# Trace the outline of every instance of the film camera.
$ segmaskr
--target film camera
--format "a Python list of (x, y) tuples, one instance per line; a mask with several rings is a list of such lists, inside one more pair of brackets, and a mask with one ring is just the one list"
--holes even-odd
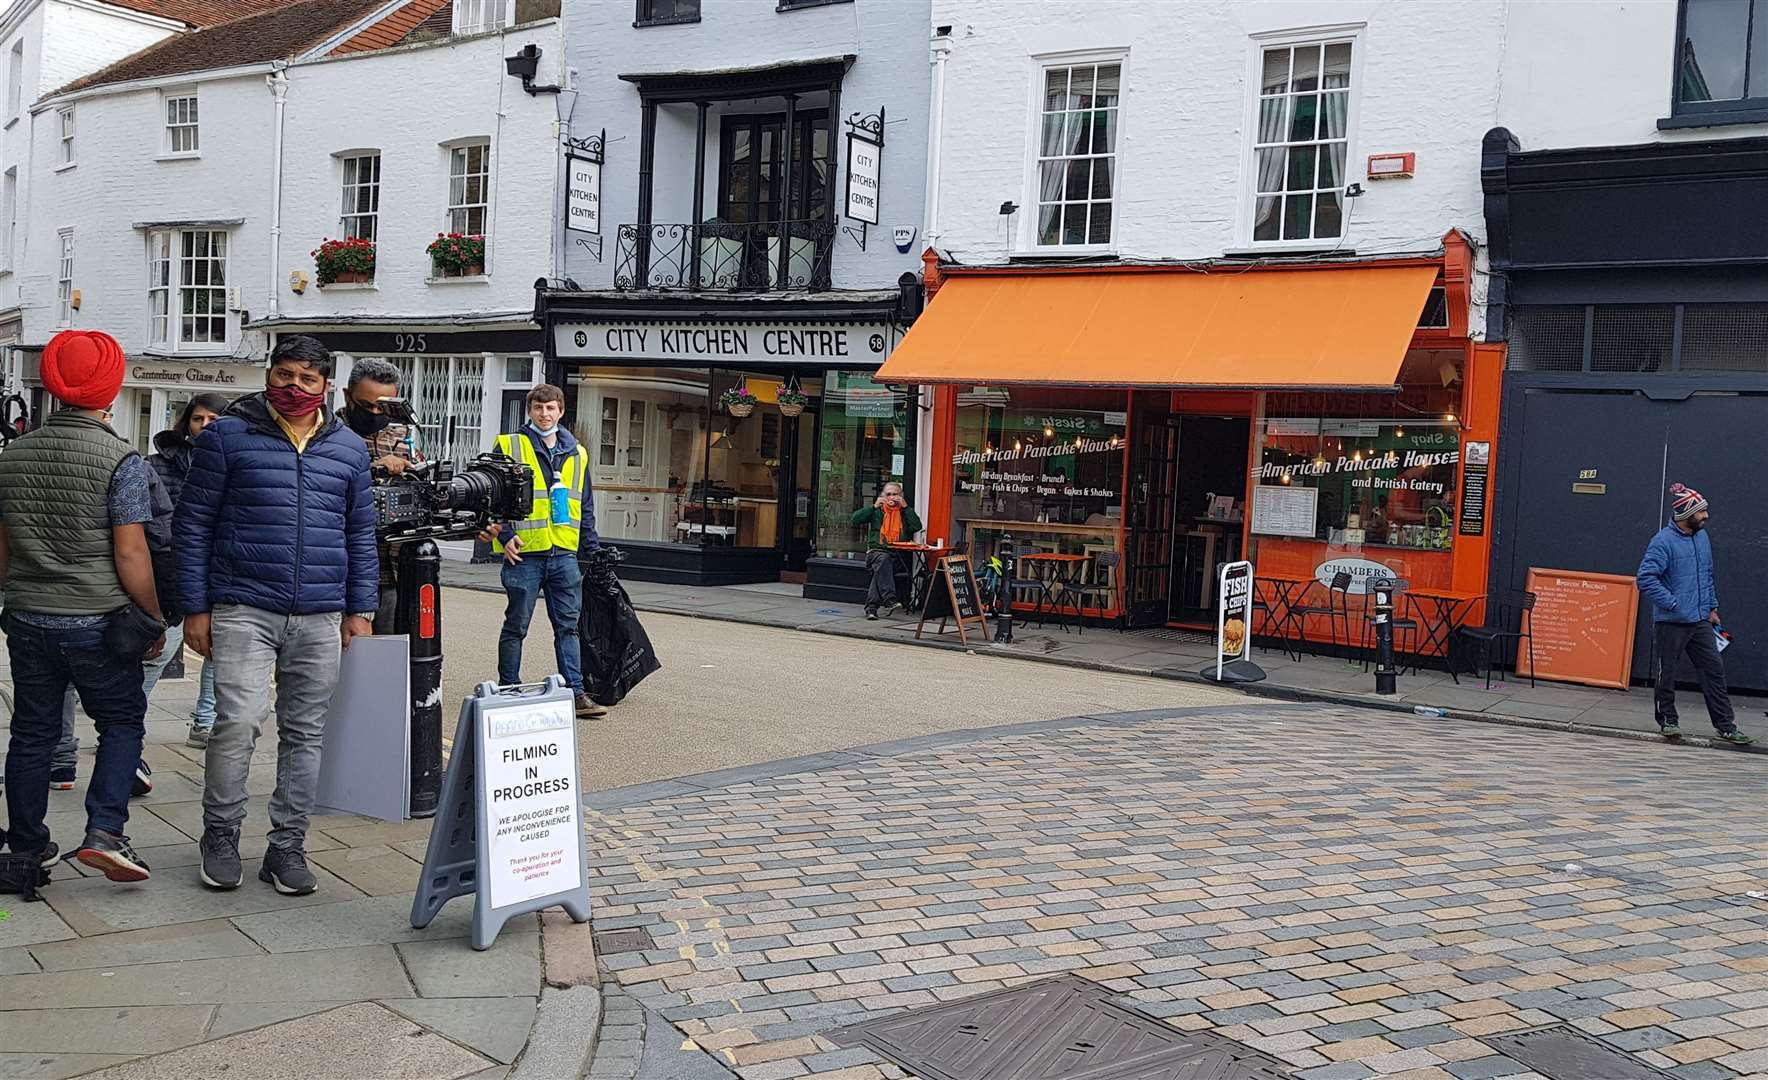
[[(458, 467), (445, 460), (409, 466), (396, 477), (377, 470), (372, 481), (377, 535), (382, 541), (396, 543), (420, 539), (462, 539), (474, 536), (494, 521), (523, 520), (532, 513), (533, 476), (524, 465), (502, 454), (485, 453)], [(394, 422), (414, 423), (407, 403), (390, 398), (383, 403)]]

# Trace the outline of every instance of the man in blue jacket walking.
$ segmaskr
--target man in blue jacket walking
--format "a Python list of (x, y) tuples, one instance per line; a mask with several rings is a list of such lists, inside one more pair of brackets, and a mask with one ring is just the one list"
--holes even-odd
[(260, 729), (270, 713), (270, 683), (275, 673), (278, 738), (277, 782), (269, 807), (272, 830), (259, 878), (286, 895), (306, 895), (318, 887), (305, 859), (304, 840), (316, 795), (324, 717), (337, 683), (341, 649), (356, 636), (369, 634), (378, 602), (378, 570), (368, 456), (363, 441), (323, 406), (331, 386), (332, 356), (319, 341), (300, 335), (282, 339), (271, 353), (266, 391), (241, 398), (200, 434), (173, 524), (179, 538), (178, 579), (187, 643), (215, 664), (216, 720), (207, 749), (200, 878), (212, 888), (233, 889), (243, 879), (238, 837), (246, 812), (248, 768)]
[(1685, 651), (1692, 660), (1712, 723), (1721, 739), (1743, 746), (1753, 741), (1736, 728), (1716, 636), (1720, 624), (1710, 540), (1703, 530), (1709, 517), (1707, 500), (1698, 492), (1679, 483), (1670, 488), (1672, 519), (1649, 543), (1637, 574), (1638, 589), (1653, 604), (1654, 646), (1658, 666), (1654, 682), (1655, 717), (1665, 738), (1681, 737), (1675, 698), (1676, 677)]

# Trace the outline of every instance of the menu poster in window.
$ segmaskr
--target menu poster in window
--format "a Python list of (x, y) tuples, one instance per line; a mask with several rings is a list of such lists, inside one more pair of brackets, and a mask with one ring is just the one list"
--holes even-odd
[(1490, 452), (1491, 447), (1489, 442), (1468, 442), (1466, 446), (1463, 466), (1458, 530), (1460, 535), (1481, 536), (1486, 532), (1486, 509)]
[(1252, 532), (1256, 534), (1310, 538), (1315, 536), (1319, 492), (1317, 488), (1277, 485), (1259, 485), (1254, 488), (1252, 506), (1253, 517)]

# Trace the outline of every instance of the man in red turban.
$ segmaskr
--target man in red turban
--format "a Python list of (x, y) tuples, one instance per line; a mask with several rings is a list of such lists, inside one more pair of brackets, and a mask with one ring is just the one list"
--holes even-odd
[(123, 350), (113, 337), (98, 331), (70, 330), (58, 334), (45, 346), (41, 361), (41, 376), (44, 386), (58, 399), (72, 408), (97, 411), (108, 408), (118, 395), (124, 376), (125, 360)]
[[(115, 881), (146, 881), (150, 872), (124, 833), (144, 736), (145, 697), (139, 620), (162, 618), (144, 524), (153, 518), (148, 468), (139, 454), (106, 424), (103, 414), (120, 389), (125, 361), (120, 346), (105, 333), (68, 330), (48, 342), (40, 364), (43, 384), (68, 407), (51, 414), (40, 428), (16, 438), (0, 456), (0, 585), (6, 593), (4, 627), (11, 664), (14, 710), (5, 773), (10, 850), (48, 865), (59, 856), (45, 825), (51, 760), (62, 733), (63, 699), (70, 684), (98, 730), (98, 749), (86, 800), (87, 829), (73, 857)], [(145, 655), (155, 657), (165, 645), (164, 633), (145, 645)]]

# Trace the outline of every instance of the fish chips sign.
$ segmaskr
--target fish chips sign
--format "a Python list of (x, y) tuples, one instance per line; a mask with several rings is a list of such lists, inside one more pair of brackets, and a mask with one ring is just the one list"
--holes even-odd
[(1252, 607), (1254, 596), (1254, 571), (1251, 562), (1237, 561), (1220, 566), (1217, 592), (1218, 614), (1216, 659), (1212, 666), (1204, 669), (1202, 674), (1219, 682), (1249, 682), (1263, 680), (1265, 673), (1248, 658), (1252, 633)]

